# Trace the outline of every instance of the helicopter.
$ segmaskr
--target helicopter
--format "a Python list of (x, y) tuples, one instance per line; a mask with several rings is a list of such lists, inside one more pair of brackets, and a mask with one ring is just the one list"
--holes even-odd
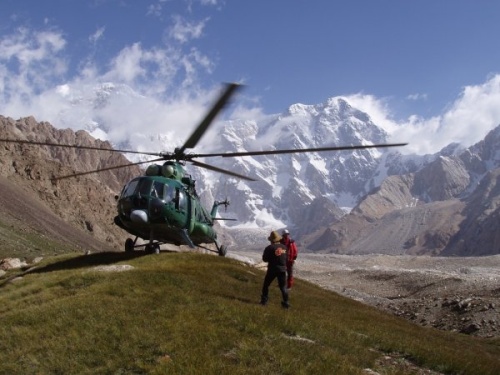
[[(115, 196), (117, 212), (113, 223), (135, 238), (126, 238), (124, 246), (125, 252), (132, 252), (142, 248), (147, 253), (159, 253), (161, 244), (171, 244), (177, 246), (186, 245), (193, 249), (197, 247), (215, 252), (220, 256), (227, 255), (227, 246), (220, 244), (213, 224), (218, 220), (235, 220), (217, 217), (220, 205), (226, 208), (231, 204), (228, 200), (214, 201), (210, 210), (203, 206), (196, 191), (194, 179), (187, 173), (185, 166), (187, 162), (195, 166), (249, 181), (257, 181), (253, 178), (198, 161), (197, 158), (223, 157), (235, 157), (300, 153), (334, 151), (404, 146), (408, 143), (321, 147), (317, 148), (291, 149), (199, 154), (185, 152), (196, 146), (218, 114), (227, 104), (241, 85), (229, 82), (225, 87), (218, 99), (184, 144), (172, 152), (147, 152), (45, 142), (38, 142), (26, 140), (0, 139), (0, 141), (33, 145), (74, 148), (101, 151), (139, 154), (158, 157), (156, 159), (103, 168), (91, 171), (79, 172), (64, 176), (54, 177), (53, 180), (58, 180), (142, 164), (148, 164), (144, 174), (134, 178), (124, 185), (120, 193)], [(216, 250), (209, 248), (211, 244), (215, 245)]]

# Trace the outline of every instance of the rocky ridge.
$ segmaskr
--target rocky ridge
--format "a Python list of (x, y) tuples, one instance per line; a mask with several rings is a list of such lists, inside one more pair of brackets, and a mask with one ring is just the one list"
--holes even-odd
[[(20, 244), (17, 233), (31, 233), (54, 238), (68, 246), (95, 249), (122, 249), (124, 232), (113, 224), (115, 213), (114, 196), (119, 193), (124, 184), (140, 171), (138, 167), (120, 169), (101, 173), (54, 181), (50, 178), (68, 175), (78, 172), (92, 170), (105, 166), (126, 164), (131, 163), (119, 153), (102, 153), (94, 151), (0, 142), (0, 184), (1, 188), (0, 205), (3, 251), (12, 250), (20, 253), (25, 243)], [(95, 140), (83, 131), (74, 133), (70, 130), (58, 130), (46, 123), (39, 123), (32, 117), (16, 120), (0, 116), (0, 138), (28, 140), (51, 143), (75, 144), (106, 148), (112, 148), (108, 143)], [(78, 237), (71, 233), (77, 228)]]
[(390, 254), (422, 254), (466, 256), (475, 255), (488, 255), (500, 253), (500, 236), (496, 230), (500, 212), (500, 160), (496, 149), (500, 141), (500, 126), (489, 133), (484, 140), (465, 150), (455, 148), (453, 154), (449, 154), (451, 148), (445, 149), (433, 160), (412, 173), (389, 176), (382, 182), (380, 186), (364, 197), (350, 213), (328, 227), (304, 237), (303, 245), (312, 251), (357, 254), (375, 253)]

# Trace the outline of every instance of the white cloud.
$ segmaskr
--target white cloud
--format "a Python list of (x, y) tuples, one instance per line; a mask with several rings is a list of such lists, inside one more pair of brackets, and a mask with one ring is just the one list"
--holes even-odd
[(204, 20), (196, 23), (189, 21), (177, 15), (173, 16), (173, 20), (174, 24), (169, 31), (169, 36), (175, 40), (181, 43), (186, 43), (191, 40), (200, 38), (203, 33), (204, 28), (209, 19), (207, 18)]
[(463, 143), (474, 143), (482, 139), (488, 131), (500, 124), (500, 74), (492, 76), (486, 83), (479, 85), (465, 86), (460, 96), (446, 112), (443, 116), (438, 132), (446, 138)]
[(374, 123), (385, 129), (390, 135), (390, 142), (408, 142), (409, 145), (401, 149), (401, 152), (423, 154), (436, 152), (453, 142), (459, 143), (467, 147), (472, 145), (483, 139), (488, 132), (500, 124), (500, 73), (490, 77), (484, 84), (466, 86), (452, 105), (444, 109), (441, 115), (428, 118), (423, 118), (413, 114), (405, 121), (397, 123), (392, 117), (386, 101), (371, 95), (360, 94), (345, 96), (351, 105), (369, 114)]
[(108, 73), (109, 79), (121, 82), (131, 83), (139, 77), (144, 75), (146, 71), (142, 64), (144, 62), (148, 62), (148, 53), (142, 50), (140, 43), (136, 43), (131, 46), (123, 48), (118, 55), (113, 59), (111, 71)]
[(19, 28), (14, 34), (2, 38), (0, 42), (0, 61), (16, 60), (22, 69), (34, 63), (49, 59), (52, 54), (57, 53), (64, 48), (66, 43), (61, 34), (49, 31), (33, 32), (25, 28)]
[(96, 44), (103, 36), (106, 28), (105, 27), (101, 27), (97, 29), (96, 32), (89, 37), (89, 41), (93, 44)]
[(60, 33), (52, 31), (35, 32), (24, 28), (18, 28), (14, 33), (4, 36), (0, 39), (0, 109), (5, 113), (22, 113), (24, 108), (28, 107), (35, 97), (41, 94), (47, 86), (58, 80), (67, 70), (67, 63), (62, 51), (67, 43)]
[(412, 101), (416, 101), (423, 100), (423, 101), (427, 100), (428, 96), (427, 94), (418, 93), (414, 93), (407, 96), (407, 99)]
[[(209, 74), (214, 70), (215, 63), (195, 47), (182, 49), (182, 45), (145, 48), (139, 43), (126, 46), (109, 61), (99, 63), (88, 57), (79, 72), (69, 75), (66, 51), (67, 42), (60, 31), (35, 31), (20, 27), (12, 33), (0, 36), (0, 114), (16, 118), (33, 115), (40, 121), (49, 121), (57, 127), (70, 127), (76, 130), (84, 124), (90, 128), (95, 121), (107, 123), (110, 141), (119, 142), (129, 138), (147, 148), (147, 134), (167, 134), (176, 147), (181, 144), (199, 122), (220, 92), (220, 85), (201, 89), (203, 74)], [(444, 109), (441, 115), (430, 118), (424, 118), (414, 115), (401, 122), (395, 122), (387, 100), (366, 94), (345, 95), (346, 100), (353, 106), (369, 114), (373, 121), (390, 133), (390, 142), (410, 142), (409, 146), (400, 150), (406, 153), (434, 153), (452, 142), (459, 142), (468, 147), (483, 138), (488, 131), (500, 124), (500, 74), (489, 77), (483, 84), (465, 86), (453, 104)], [(237, 104), (233, 109), (233, 118), (239, 117), (251, 121), (267, 117), (256, 98), (239, 98)], [(95, 109), (96, 87), (107, 82), (112, 82), (121, 89), (112, 94), (105, 108)], [(101, 27), (90, 39), (98, 42), (105, 30)], [(197, 32), (186, 32), (192, 37), (201, 35), (202, 29), (201, 25)], [(133, 92), (132, 96), (119, 93), (126, 87)]]
[(359, 93), (356, 94), (345, 96), (345, 98), (350, 105), (370, 115), (373, 122), (377, 125), (381, 127), (389, 133), (392, 133), (399, 125), (392, 119), (390, 109), (386, 100), (378, 98), (372, 95)]
[(162, 13), (162, 6), (161, 1), (160, 3), (152, 4), (148, 6), (147, 11), (147, 15), (151, 15), (159, 17)]
[[(66, 42), (60, 32), (36, 32), (21, 28), (14, 33), (0, 38), (0, 114), (16, 118), (32, 115), (40, 121), (48, 121), (57, 127), (68, 127), (76, 130), (84, 127), (92, 131), (95, 121), (100, 121), (108, 126), (110, 141), (119, 142), (129, 137), (141, 143), (141, 137), (133, 137), (139, 133), (143, 138), (149, 134), (163, 133), (184, 140), (211, 103), (213, 88), (206, 90), (199, 89), (199, 72), (210, 72), (214, 64), (198, 50), (192, 48), (185, 54), (180, 48), (169, 47), (145, 49), (138, 43), (126, 46), (107, 64), (99, 63), (88, 57), (80, 72), (67, 77), (65, 50)], [(113, 82), (117, 89), (108, 97), (106, 106), (102, 108), (96, 107), (98, 96), (97, 88), (105, 82)], [(104, 29), (100, 29), (94, 36), (102, 35)]]
[(419, 153), (435, 152), (453, 142), (459, 143), (465, 146), (470, 146), (483, 139), (488, 132), (500, 124), (500, 74), (491, 77), (483, 84), (464, 87), (461, 94), (450, 107), (446, 109), (442, 115), (427, 119), (423, 119), (416, 116), (411, 117), (408, 121), (400, 126), (394, 134), (399, 138), (406, 136), (410, 144), (409, 149)]

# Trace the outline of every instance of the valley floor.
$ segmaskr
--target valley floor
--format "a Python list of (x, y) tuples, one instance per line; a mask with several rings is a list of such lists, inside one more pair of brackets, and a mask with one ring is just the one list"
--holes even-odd
[[(362, 255), (358, 256), (344, 255), (301, 253), (295, 267), (296, 277), (312, 282), (322, 287), (373, 306), (421, 325), (483, 337), (500, 337), (500, 255), (483, 257), (440, 257), (416, 256)], [(261, 262), (261, 253), (253, 251), (239, 251), (229, 255), (265, 269), (265, 264)]]

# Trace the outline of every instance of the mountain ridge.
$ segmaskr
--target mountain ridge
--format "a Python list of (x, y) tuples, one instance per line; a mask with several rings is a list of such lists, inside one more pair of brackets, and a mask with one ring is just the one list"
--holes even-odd
[[(495, 150), (500, 143), (500, 131), (497, 127), (487, 135), (484, 140), (468, 148), (453, 143), (433, 155), (404, 155), (397, 149), (370, 149), (336, 152), (211, 159), (210, 163), (218, 167), (258, 177), (258, 181), (250, 183), (225, 175), (215, 177), (212, 172), (196, 168), (189, 169), (197, 183), (197, 189), (203, 203), (208, 207), (215, 199), (228, 198), (231, 204), (225, 216), (236, 218), (236, 222), (224, 222), (219, 230), (235, 245), (249, 238), (244, 232), (250, 230), (263, 238), (272, 230), (288, 227), (304, 250), (346, 253), (352, 252), (351, 246), (363, 252), (375, 251), (369, 248), (353, 245), (364, 235), (375, 240), (369, 244), (376, 248), (385, 248), (383, 235), (376, 242), (374, 222), (383, 218), (385, 225), (399, 225), (393, 223), (404, 218), (421, 216), (421, 210), (433, 225), (438, 224), (447, 228), (426, 226), (420, 222), (421, 230), (408, 230), (409, 237), (398, 240), (395, 249), (385, 251), (398, 254), (407, 253), (440, 254), (446, 250), (447, 254), (477, 253), (468, 246), (459, 245), (461, 234), (469, 233), (461, 225), (466, 215), (480, 217), (495, 214), (492, 210), (481, 213), (463, 206), (479, 187), (481, 179), (500, 165), (500, 157)], [(317, 105), (294, 104), (281, 114), (267, 117), (263, 121), (233, 120), (221, 123), (210, 136), (211, 141), (209, 151), (217, 153), (266, 149), (286, 149), (324, 147), (333, 144), (387, 144), (388, 133), (372, 121), (369, 115), (351, 106), (345, 99), (336, 97)], [(9, 119), (10, 123), (25, 123), (11, 135), (25, 137), (23, 131), (33, 138), (65, 142), (91, 142), (111, 148), (111, 143), (95, 140), (83, 131), (53, 130), (49, 123), (38, 123), (33, 118), (16, 121)], [(114, 153), (106, 157), (89, 154), (79, 155), (74, 151), (63, 154), (54, 150), (46, 150), (48, 156), (79, 170), (95, 169), (112, 162), (127, 163), (126, 159), (114, 160), (122, 155)], [(97, 177), (89, 177), (91, 181), (100, 180), (116, 194), (129, 179), (142, 173), (137, 167), (133, 172), (120, 170)], [(157, 149), (169, 149), (172, 137), (158, 135), (149, 137), (150, 145), (163, 145)], [(438, 219), (441, 208), (449, 213), (454, 220), (445, 225)], [(475, 199), (482, 200), (482, 205), (496, 204), (496, 196)], [(498, 252), (497, 245), (489, 249), (476, 252), (489, 254)], [(114, 94), (113, 88), (106, 87), (106, 101)], [(453, 249), (442, 244), (448, 241), (454, 244)], [(351, 222), (356, 231), (346, 231)], [(100, 98), (100, 110), (107, 104)], [(93, 127), (104, 132), (107, 127)], [(345, 241), (346, 233), (350, 233), (351, 239)], [(409, 215), (406, 211), (416, 210), (414, 215)]]
[[(495, 221), (499, 216), (500, 191), (498, 187), (500, 171), (496, 149), (499, 140), (500, 126), (489, 133), (484, 140), (451, 156), (437, 155), (432, 161), (413, 173), (389, 177), (376, 189), (369, 194), (347, 215), (317, 236), (308, 238), (312, 250), (345, 253), (369, 252), (374, 251), (366, 247), (366, 238), (370, 238), (369, 245), (373, 248), (379, 248), (376, 252), (390, 254), (418, 254), (423, 253), (466, 256), (499, 254), (500, 250), (500, 243), (495, 226)], [(383, 223), (402, 239), (396, 243), (387, 240), (392, 237), (386, 232), (377, 228)], [(358, 235), (346, 235), (347, 228), (358, 228)], [(400, 235), (406, 231), (406, 237)]]

